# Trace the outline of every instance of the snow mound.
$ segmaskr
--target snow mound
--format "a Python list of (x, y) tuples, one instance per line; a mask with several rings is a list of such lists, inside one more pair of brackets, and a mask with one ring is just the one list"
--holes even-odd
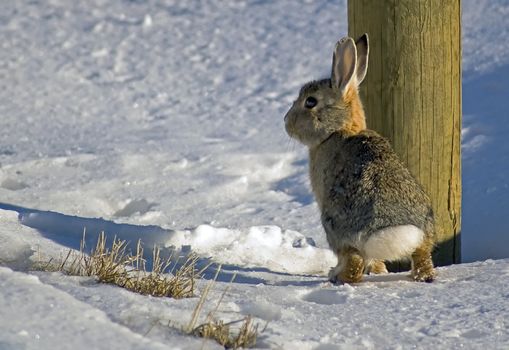
[(12, 234), (20, 226), (17, 220), (18, 215), (14, 212), (0, 210), (0, 224), (2, 228), (0, 232), (0, 265), (5, 265), (17, 270), (25, 269), (28, 265), (28, 259), (34, 252), (31, 247), (26, 241), (26, 237)]
[(327, 249), (316, 247), (313, 240), (304, 236), (298, 232), (290, 230), (283, 230), (277, 226), (254, 226), (245, 230), (222, 228), (218, 228), (208, 225), (201, 225), (191, 230), (180, 230), (172, 232), (171, 238), (164, 245), (178, 248), (190, 249), (201, 255), (209, 256), (218, 263), (230, 264), (247, 267), (264, 267), (272, 271), (281, 272), (307, 274), (323, 274), (336, 263), (333, 253)]

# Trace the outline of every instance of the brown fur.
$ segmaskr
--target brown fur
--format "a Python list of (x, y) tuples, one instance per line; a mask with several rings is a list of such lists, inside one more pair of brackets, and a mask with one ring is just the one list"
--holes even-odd
[(345, 264), (339, 273), (337, 277), (341, 282), (348, 283), (356, 283), (361, 281), (363, 276), (364, 268), (364, 260), (360, 252), (356, 249), (352, 247), (344, 248), (340, 254)]
[(421, 245), (415, 251), (412, 255), (412, 277), (415, 281), (424, 282), (432, 282), (435, 277), (435, 273), (432, 260), (431, 253), (433, 249), (433, 242), (429, 239), (425, 239)]
[(388, 273), (388, 271), (384, 262), (380, 260), (374, 260), (370, 266), (369, 269), (369, 273), (378, 274), (384, 274)]
[(351, 134), (357, 134), (363, 130), (367, 129), (366, 123), (364, 109), (361, 101), (359, 95), (357, 88), (351, 85), (345, 93), (343, 100), (346, 106), (349, 111), (350, 116), (348, 122), (342, 130), (343, 130)]

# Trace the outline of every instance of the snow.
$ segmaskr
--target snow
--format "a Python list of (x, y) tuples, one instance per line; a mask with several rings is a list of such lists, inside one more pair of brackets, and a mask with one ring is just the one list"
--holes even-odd
[[(216, 282), (203, 312), (204, 315), (214, 308), (224, 290), (228, 289), (216, 315), (225, 320), (237, 320), (250, 313), (262, 326), (269, 322), (259, 339), (258, 347), (311, 349), (392, 348), (479, 348), (488, 344), (491, 349), (505, 349), (509, 341), (509, 259), (478, 262), (438, 268), (438, 279), (433, 285), (412, 282), (407, 273), (367, 276), (365, 282), (355, 285), (331, 285), (324, 277), (274, 272), (264, 269), (236, 268), (241, 276), (235, 283)], [(178, 300), (167, 298), (152, 298), (132, 293), (117, 287), (97, 284), (92, 278), (65, 276), (59, 273), (33, 273), (18, 272), (6, 267), (0, 267), (0, 311), (0, 343), (2, 349), (119, 348), (126, 349), (200, 348), (203, 340), (184, 336), (179, 330), (189, 322), (197, 298)], [(41, 238), (39, 231), (20, 224), (14, 212), (1, 210), (0, 241), (12, 240), (7, 246), (16, 247), (16, 237), (23, 237), (29, 245), (40, 244), (46, 251), (59, 246), (54, 241)], [(206, 348), (220, 348), (217, 344), (208, 341)], [(26, 255), (26, 250), (20, 250), (19, 257)], [(199, 286), (202, 290), (206, 281), (200, 281)], [(37, 259), (37, 254), (32, 254), (29, 259)]]
[(253, 226), (246, 231), (217, 228), (207, 225), (201, 225), (191, 231), (179, 231), (171, 232), (171, 236), (164, 244), (179, 248), (183, 246), (189, 246), (194, 251), (203, 256), (212, 256), (217, 263), (230, 264), (248, 267), (265, 267), (275, 272), (294, 272), (308, 274), (325, 274), (331, 266), (336, 265), (336, 260), (332, 252), (328, 249), (314, 247), (314, 243), (301, 234), (290, 230), (282, 231), (280, 227), (274, 226)]
[[(134, 243), (140, 238), (145, 245), (198, 252), (201, 265), (213, 261), (224, 265), (206, 308), (212, 309), (226, 287), (230, 287), (220, 308), (219, 315), (229, 321), (250, 314), (267, 327), (259, 340), (258, 347), (317, 349), (374, 348), (506, 348), (508, 343), (509, 265), (509, 225), (506, 217), (509, 207), (509, 149), (505, 102), (509, 89), (508, 5), (503, 1), (463, 1), (463, 190), (462, 257), (465, 264), (438, 269), (439, 279), (431, 285), (411, 283), (405, 274), (367, 277), (366, 284), (331, 286), (324, 276), (336, 262), (327, 245), (308, 183), (306, 149), (287, 138), (282, 119), (302, 84), (330, 73), (330, 53), (335, 41), (346, 32), (346, 1), (256, 1), (92, 0), (85, 2), (54, 1), (6, 1), (0, 5), (0, 349), (99, 348), (201, 348), (202, 340), (182, 335), (176, 328), (187, 323), (198, 298), (179, 300), (144, 297), (84, 278), (67, 277), (57, 273), (27, 273), (28, 266), (40, 256), (58, 257), (68, 248), (77, 249), (84, 230), (90, 247), (100, 231)], [(221, 348), (207, 341), (206, 348)], [(236, 272), (235, 283), (227, 283)]]
[[(1, 333), (0, 348), (5, 349), (50, 349), (62, 348), (63, 343), (68, 348), (88, 346), (97, 349), (102, 348), (106, 343), (110, 349), (142, 348), (149, 349), (165, 349), (164, 344), (148, 340), (125, 327), (111, 321), (105, 313), (52, 286), (41, 282), (37, 276), (16, 272), (0, 266), (0, 287), (2, 291), (2, 297), (0, 303), (2, 310)], [(42, 317), (34, 317), (34, 315), (45, 315)]]

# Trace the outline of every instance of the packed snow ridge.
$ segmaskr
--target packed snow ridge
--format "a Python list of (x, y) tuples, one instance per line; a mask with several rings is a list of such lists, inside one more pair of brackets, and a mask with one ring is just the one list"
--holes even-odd
[(171, 237), (165, 244), (179, 248), (188, 246), (194, 251), (201, 255), (210, 255), (217, 263), (230, 264), (248, 267), (265, 267), (271, 271), (304, 274), (325, 274), (336, 262), (333, 254), (329, 249), (317, 248), (313, 240), (295, 231), (287, 230), (283, 232), (279, 226), (257, 226), (251, 227), (245, 232), (241, 230), (234, 230), (223, 228), (215, 228), (209, 225), (201, 225), (193, 230), (175, 231), (171, 233)]

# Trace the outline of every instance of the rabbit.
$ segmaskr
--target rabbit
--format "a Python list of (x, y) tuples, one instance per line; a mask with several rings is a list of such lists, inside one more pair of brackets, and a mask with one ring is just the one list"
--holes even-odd
[(431, 254), (434, 246), (435, 228), (434, 216), (429, 197), (394, 152), (388, 140), (372, 130), (367, 129), (363, 107), (359, 96), (358, 87), (366, 76), (368, 64), (369, 46), (368, 34), (364, 34), (356, 41), (347, 36), (337, 42), (333, 55), (331, 78), (307, 83), (301, 89), (298, 98), (284, 117), (286, 133), (309, 148), (309, 171), (312, 189), (321, 213), (321, 221), (330, 247), (338, 258), (337, 266), (331, 269), (329, 276), (331, 282), (354, 283), (361, 282), (364, 272), (387, 272), (383, 261), (396, 261), (410, 258), (412, 263), (411, 275), (414, 281), (433, 282), (435, 275)]

